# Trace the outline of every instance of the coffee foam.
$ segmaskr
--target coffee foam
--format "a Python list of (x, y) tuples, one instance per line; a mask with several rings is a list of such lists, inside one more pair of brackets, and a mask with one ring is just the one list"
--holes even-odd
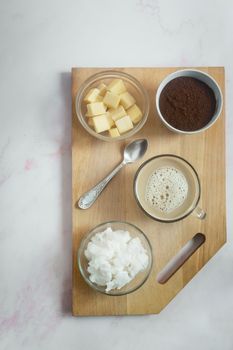
[(173, 167), (166, 166), (156, 169), (151, 175), (148, 180), (146, 188), (145, 198), (148, 203), (152, 206), (158, 209), (162, 212), (168, 213), (171, 212), (183, 204), (187, 196), (188, 190), (188, 184), (186, 179), (182, 172), (177, 169)]

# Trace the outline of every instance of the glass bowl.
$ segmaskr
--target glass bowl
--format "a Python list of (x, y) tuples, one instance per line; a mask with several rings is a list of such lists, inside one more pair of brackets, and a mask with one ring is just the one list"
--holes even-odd
[[(78, 251), (78, 266), (81, 274), (87, 284), (95, 290), (104, 294), (115, 296), (125, 295), (135, 291), (141, 287), (145, 283), (149, 276), (151, 271), (153, 259), (152, 254), (152, 248), (150, 243), (148, 239), (144, 233), (137, 227), (127, 222), (113, 221), (103, 223), (97, 226), (85, 235), (80, 244)], [(110, 227), (113, 231), (117, 230), (121, 230), (128, 231), (132, 238), (138, 237), (140, 240), (142, 245), (145, 249), (147, 253), (148, 257), (148, 265), (146, 269), (138, 273), (133, 280), (124, 286), (120, 289), (114, 289), (107, 292), (105, 290), (106, 286), (100, 286), (90, 281), (89, 274), (87, 270), (88, 266), (88, 261), (84, 253), (90, 240), (96, 233), (101, 232), (105, 230)]]
[[(89, 77), (80, 87), (76, 97), (75, 106), (76, 110), (76, 114), (80, 122), (87, 132), (91, 135), (101, 140), (106, 141), (118, 141), (123, 140), (132, 136), (138, 132), (142, 128), (146, 121), (148, 116), (149, 110), (149, 98), (147, 92), (138, 80), (132, 76), (128, 74), (122, 72), (114, 71), (103, 71)], [(134, 128), (118, 137), (112, 137), (108, 136), (107, 132), (99, 134), (97, 133), (88, 125), (86, 115), (85, 117), (86, 109), (86, 105), (83, 100), (85, 96), (91, 88), (97, 87), (100, 83), (104, 83), (107, 85), (114, 79), (122, 79), (128, 91), (133, 95), (135, 99), (137, 104), (141, 110), (143, 115), (140, 122), (134, 126)]]

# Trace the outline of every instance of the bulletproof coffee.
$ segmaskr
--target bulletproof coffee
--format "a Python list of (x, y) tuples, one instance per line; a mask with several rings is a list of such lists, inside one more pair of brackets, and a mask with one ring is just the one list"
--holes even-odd
[(179, 77), (172, 80), (165, 86), (160, 95), (159, 104), (160, 110), (164, 119), (172, 126), (177, 129), (184, 131), (193, 131), (198, 130), (206, 126), (211, 120), (215, 112), (216, 106), (216, 99), (213, 90), (205, 83), (197, 79), (190, 77)]
[(151, 158), (142, 164), (135, 176), (134, 189), (135, 196), (137, 201), (146, 214), (155, 219), (164, 222), (177, 221), (189, 215), (195, 208), (199, 200), (200, 194), (200, 185), (197, 173), (195, 171), (191, 165), (182, 158), (171, 155), (162, 155)]

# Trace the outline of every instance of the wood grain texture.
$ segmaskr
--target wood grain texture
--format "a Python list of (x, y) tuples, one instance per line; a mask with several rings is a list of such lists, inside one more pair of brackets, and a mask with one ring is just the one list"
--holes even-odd
[[(72, 160), (73, 252), (73, 315), (126, 315), (159, 313), (195, 275), (220, 248), (226, 241), (225, 160), (225, 123), (224, 108), (218, 121), (206, 132), (195, 135), (179, 135), (171, 132), (161, 123), (156, 113), (154, 100), (157, 87), (164, 77), (180, 68), (116, 68), (136, 77), (148, 91), (150, 98), (150, 114), (147, 122), (142, 129), (134, 138), (147, 138), (149, 142), (149, 150), (142, 160), (126, 167), (112, 181), (92, 207), (87, 210), (75, 209), (75, 203), (80, 196), (105, 176), (121, 159), (123, 146), (131, 140), (124, 142), (106, 143), (96, 139), (88, 134), (77, 120), (74, 105), (75, 96), (81, 83), (93, 74), (104, 69), (90, 68), (72, 68), (72, 92), (73, 110), (72, 133)], [(150, 276), (146, 283), (137, 291), (127, 296), (114, 297), (103, 295), (94, 291), (84, 282), (77, 268), (77, 251), (80, 241), (84, 234), (98, 224), (111, 220), (120, 220), (132, 222), (144, 231), (150, 239), (153, 248), (154, 262), (153, 268)], [(194, 166), (199, 174), (202, 188), (200, 206), (207, 210), (207, 218), (203, 221), (190, 216), (181, 222), (165, 224), (154, 221), (143, 214), (136, 204), (133, 193), (133, 179), (136, 171), (142, 162), (151, 157), (162, 153), (171, 153), (184, 157)], [(206, 235), (206, 241), (165, 284), (161, 285), (156, 280), (157, 274), (165, 265), (198, 231)], [(213, 76), (219, 84), (224, 95), (224, 67), (197, 67)]]

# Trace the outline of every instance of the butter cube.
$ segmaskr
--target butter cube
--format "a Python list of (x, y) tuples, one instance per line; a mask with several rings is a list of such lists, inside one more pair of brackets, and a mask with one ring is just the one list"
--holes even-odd
[(126, 91), (126, 88), (124, 83), (122, 79), (115, 79), (107, 86), (107, 90), (112, 92), (112, 93), (120, 95), (122, 93)]
[(127, 113), (130, 117), (133, 123), (136, 124), (142, 119), (142, 113), (139, 107), (135, 104), (134, 105), (130, 107), (127, 111)]
[(135, 100), (133, 96), (128, 92), (127, 91), (123, 93), (120, 96), (120, 102), (122, 106), (126, 109), (127, 109), (133, 105), (134, 105), (136, 101)]
[(100, 83), (102, 84), (99, 84), (97, 88), (99, 89), (99, 95), (104, 96), (107, 90), (107, 88), (105, 84), (104, 83)]
[(87, 121), (88, 125), (92, 127), (94, 127), (93, 118), (88, 118)]
[(102, 96), (99, 94), (96, 98), (95, 102), (102, 102), (103, 100), (103, 96)]
[(122, 118), (117, 120), (115, 123), (120, 134), (124, 133), (132, 129), (133, 129), (133, 124), (130, 117), (128, 115), (123, 117)]
[(96, 88), (92, 88), (94, 89), (90, 89), (90, 90), (85, 97), (84, 100), (85, 103), (91, 103), (96, 101), (96, 99), (100, 92), (100, 90)]
[(88, 104), (87, 105), (87, 116), (94, 116), (104, 114), (106, 111), (106, 107), (103, 102), (96, 102)]
[(110, 109), (109, 111), (111, 116), (114, 121), (115, 121), (121, 118), (126, 115), (127, 115), (127, 114), (123, 106), (119, 105), (116, 109)]
[(109, 130), (109, 136), (114, 137), (119, 137), (120, 135), (120, 134), (117, 128), (113, 128)]
[(103, 102), (105, 104), (109, 107), (112, 108), (117, 108), (119, 104), (120, 100), (120, 97), (118, 95), (114, 94), (111, 92), (107, 91), (104, 97)]
[(106, 114), (102, 114), (104, 115), (99, 115), (92, 118), (93, 120), (94, 128), (97, 133), (100, 133), (109, 130), (111, 128), (108, 117)]
[(113, 128), (111, 127), (115, 126), (115, 123), (111, 116), (109, 112), (106, 112), (106, 115), (109, 122), (110, 127)]

